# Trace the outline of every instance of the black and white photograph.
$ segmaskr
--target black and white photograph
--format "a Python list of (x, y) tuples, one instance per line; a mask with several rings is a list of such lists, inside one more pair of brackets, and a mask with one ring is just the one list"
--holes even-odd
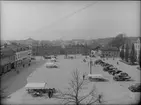
[(96, 1), (98, 0), (90, 1), (65, 1), (31, 0), (27, 1), (21, 0), (22, 1), (14, 0), (0, 0), (0, 20), (1, 18), (0, 37), (1, 47), (0, 51), (1, 55), (0, 70), (0, 77), (1, 83), (0, 88), (1, 104), (8, 105), (57, 105), (104, 105), (117, 104), (126, 105), (139, 104), (140, 100), (141, 86), (140, 76), (141, 72), (140, 62), (141, 47), (140, 24), (140, 1)]

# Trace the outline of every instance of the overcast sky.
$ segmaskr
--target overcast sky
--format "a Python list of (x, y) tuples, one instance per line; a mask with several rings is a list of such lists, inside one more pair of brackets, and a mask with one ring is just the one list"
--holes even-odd
[(14, 1), (5, 1), (1, 3), (1, 31), (2, 39), (9, 40), (11, 40), (26, 39), (30, 37), (37, 40), (44, 40), (69, 39), (73, 39), (77, 38), (82, 39), (98, 38), (113, 37), (120, 33), (124, 33), (128, 36), (139, 36), (140, 32), (140, 5), (139, 1), (83, 1), (51, 1), (33, 1), (24, 1), (20, 2)]

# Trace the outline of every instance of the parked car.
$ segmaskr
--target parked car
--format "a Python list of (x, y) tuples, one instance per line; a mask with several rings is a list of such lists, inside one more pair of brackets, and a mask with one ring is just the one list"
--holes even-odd
[(58, 68), (58, 67), (55, 63), (51, 62), (47, 62), (49, 63), (46, 63), (46, 67), (49, 68)]
[(106, 63), (105, 63), (101, 65), (104, 67), (109, 66), (111, 65)]
[(133, 92), (141, 92), (141, 83), (136, 83), (128, 87), (129, 90)]
[(125, 76), (117, 75), (112, 78), (116, 81), (127, 81), (131, 79), (131, 77), (129, 76)]
[(113, 68), (115, 69), (111, 69), (107, 72), (112, 75), (116, 73), (117, 68)]
[(116, 75), (127, 77), (125, 76), (128, 76), (128, 74), (124, 72), (121, 72), (117, 74)]
[(116, 75), (122, 72), (121, 70), (117, 70), (111, 75)]
[(36, 58), (35, 57), (31, 57), (31, 60), (36, 60)]
[(45, 59), (51, 59), (51, 56), (45, 56), (47, 55), (43, 56)]
[(107, 66), (103, 68), (103, 71), (107, 71), (111, 70), (116, 69), (116, 68), (109, 66)]

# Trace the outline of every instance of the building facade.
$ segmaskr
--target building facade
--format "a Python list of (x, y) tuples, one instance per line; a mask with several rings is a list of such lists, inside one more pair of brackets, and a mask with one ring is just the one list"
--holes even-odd
[(7, 47), (13, 50), (15, 54), (15, 60), (11, 65), (12, 68), (14, 69), (18, 69), (19, 67), (23, 67), (28, 64), (29, 65), (30, 65), (32, 53), (32, 51), (30, 47), (26, 45), (16, 44), (12, 44), (8, 46)]
[(105, 47), (100, 49), (101, 51), (102, 58), (103, 57), (119, 57), (119, 52), (118, 48), (114, 47)]
[(139, 61), (139, 55), (141, 47), (141, 37), (139, 37), (135, 43), (134, 41), (134, 46), (136, 53), (137, 57), (136, 55), (137, 58), (137, 61)]
[(1, 52), (1, 57), (0, 70), (0, 75), (4, 74), (11, 70), (12, 64), (14, 61), (15, 63), (15, 55), (14, 51), (9, 48), (2, 48), (0, 52)]
[(125, 44), (120, 47), (120, 53), (121, 51), (123, 46), (124, 46), (124, 55), (125, 57), (126, 48), (127, 44), (128, 44), (128, 49), (129, 47), (128, 51), (130, 52), (128, 52), (130, 56), (130, 54), (132, 49), (132, 45), (133, 43), (136, 54), (137, 61), (139, 61), (139, 57), (141, 46), (141, 37), (137, 38), (136, 40), (129, 44), (129, 43), (127, 43)]
[(69, 45), (65, 47), (65, 53), (68, 54), (84, 54), (85, 49), (84, 45)]
[(51, 55), (67, 54), (78, 54), (89, 55), (91, 50), (88, 46), (80, 44), (76, 44), (78, 45), (63, 45), (63, 47), (61, 46), (51, 46), (43, 45), (45, 46), (39, 45), (33, 45), (32, 48), (32, 53), (34, 56), (38, 56)]
[(38, 56), (51, 55), (59, 55), (61, 50), (61, 46), (44, 46), (39, 45), (35, 46), (32, 46), (32, 53), (34, 56)]

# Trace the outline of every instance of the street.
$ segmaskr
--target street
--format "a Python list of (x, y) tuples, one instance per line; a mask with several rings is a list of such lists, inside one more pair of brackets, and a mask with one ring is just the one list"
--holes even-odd
[[(47, 99), (41, 98), (33, 98), (29, 95), (26, 92), (24, 88), (27, 82), (46, 82), (49, 89), (50, 88), (54, 88), (59, 89), (63, 91), (64, 89), (68, 87), (68, 83), (71, 78), (72, 74), (71, 76), (72, 71), (76, 69), (77, 68), (80, 72), (82, 76), (84, 73), (89, 74), (90, 71), (89, 70), (88, 62), (83, 62), (83, 60), (84, 56), (79, 55), (75, 58), (77, 59), (64, 59), (64, 56), (58, 56), (58, 62), (56, 62), (59, 66), (59, 68), (55, 68), (49, 69), (51, 68), (46, 68), (45, 63), (48, 61), (46, 60), (41, 59), (40, 64), (29, 67), (27, 71), (31, 69), (32, 69), (32, 73), (31, 71), (28, 75), (25, 75), (26, 71), (21, 72), (20, 74), (12, 78), (17, 78), (10, 82), (12, 82), (12, 85), (8, 87), (7, 91), (10, 91), (8, 92), (13, 94), (9, 95), (12, 97), (8, 99), (7, 98), (7, 102), (14, 103), (30, 104), (31, 103), (41, 104), (48, 103), (46, 104), (53, 103), (57, 103), (59, 102), (55, 99), (54, 98), (50, 99), (46, 98)], [(136, 69), (136, 66), (131, 66), (124, 64), (121, 62), (119, 62), (119, 65), (116, 65), (116, 63), (118, 60), (119, 59), (112, 60), (114, 59), (110, 58), (104, 62), (108, 62), (123, 71), (128, 73), (133, 79), (135, 81), (122, 82), (118, 82), (113, 80), (113, 76), (108, 73), (103, 71), (102, 69), (103, 69), (100, 65), (96, 65), (92, 67), (92, 73), (95, 74), (101, 74), (106, 78), (109, 80), (105, 82), (90, 82), (88, 86), (92, 86), (92, 84), (96, 86), (98, 92), (103, 94), (104, 98), (103, 98), (106, 103), (109, 104), (125, 104), (133, 102), (134, 99), (132, 99), (130, 89), (129, 91), (128, 86), (134, 83), (136, 83), (140, 81), (140, 71)], [(98, 58), (93, 58), (93, 62), (94, 61)], [(18, 91), (13, 91), (13, 89), (17, 90)], [(17, 100), (18, 98), (18, 102)]]

